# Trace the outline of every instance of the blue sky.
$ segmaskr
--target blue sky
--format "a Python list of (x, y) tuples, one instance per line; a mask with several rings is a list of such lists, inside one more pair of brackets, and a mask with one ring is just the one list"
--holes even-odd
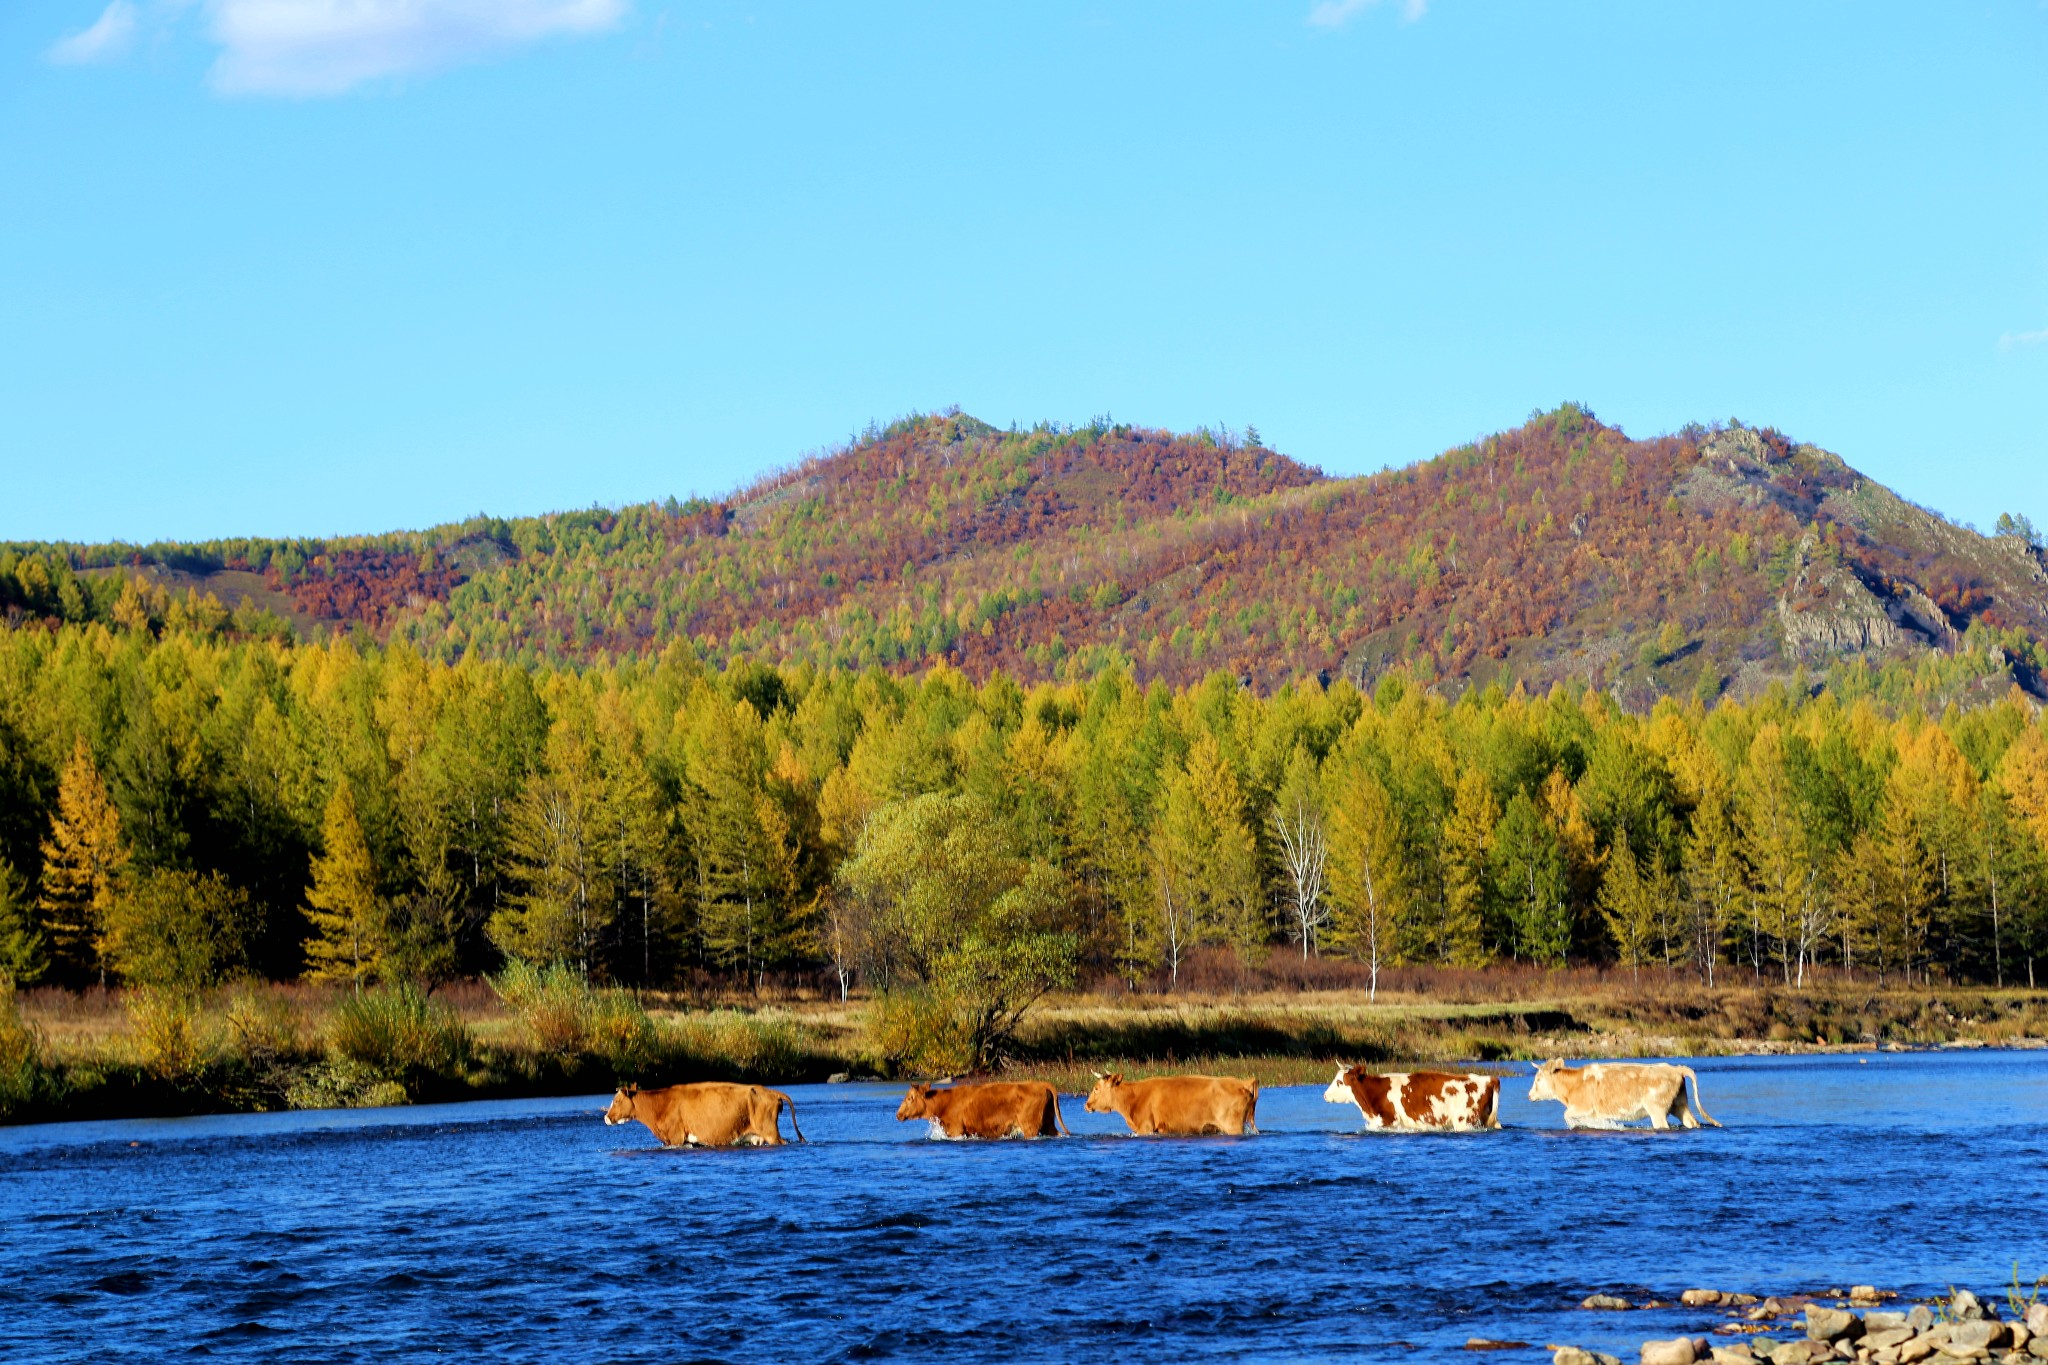
[(1573, 398), (1639, 436), (1733, 415), (1825, 445), (1914, 499), (1985, 527), (2004, 509), (2048, 523), (2048, 7), (2036, 0), (1651, 4), (1501, 0), (815, 5), (619, 0), (11, 0), (0, 17), (0, 538), (136, 539), (361, 531), (728, 489), (879, 418), (954, 404), (989, 420), (1256, 425), (1269, 444), (1341, 474), (1408, 462)]

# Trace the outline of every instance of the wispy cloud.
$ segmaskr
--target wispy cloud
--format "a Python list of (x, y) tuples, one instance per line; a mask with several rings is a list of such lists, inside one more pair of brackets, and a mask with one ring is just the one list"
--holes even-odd
[[(2048, 329), (2034, 331), (2002, 334), (1998, 343), (2001, 349), (2010, 349), (2043, 345), (2048, 345)], [(2048, 0), (2044, 0), (2044, 5), (2048, 5)]]
[(317, 96), (337, 94), (379, 78), (434, 71), (554, 36), (589, 34), (611, 28), (624, 16), (630, 0), (207, 0), (209, 34), (223, 48), (209, 75), (215, 88), (229, 94)]
[(47, 60), (58, 65), (86, 65), (112, 60), (127, 51), (133, 44), (137, 26), (137, 10), (130, 0), (111, 0), (97, 21), (85, 30), (60, 40), (47, 51)]
[[(1377, 6), (1382, 0), (1315, 0), (1305, 21), (1311, 26), (1335, 29), (1343, 26), (1362, 13)], [(1411, 22), (1420, 19), (1427, 10), (1430, 0), (1401, 0), (1402, 18)]]

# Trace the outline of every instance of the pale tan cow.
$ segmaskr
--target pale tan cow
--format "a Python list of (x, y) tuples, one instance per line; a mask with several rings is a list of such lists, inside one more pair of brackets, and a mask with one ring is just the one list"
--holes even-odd
[(1248, 1132), (1256, 1135), (1255, 1111), (1260, 1087), (1256, 1078), (1173, 1076), (1126, 1082), (1120, 1073), (1096, 1073), (1097, 1081), (1083, 1104), (1088, 1113), (1120, 1113), (1134, 1135), (1195, 1135), (1212, 1132), (1235, 1136)]
[[(1697, 1096), (1697, 1077), (1691, 1068), (1675, 1064), (1597, 1063), (1578, 1068), (1567, 1067), (1560, 1059), (1552, 1059), (1538, 1066), (1528, 1097), (1533, 1101), (1553, 1100), (1563, 1103), (1568, 1128), (1614, 1128), (1634, 1119), (1647, 1118), (1655, 1129), (1668, 1129), (1670, 1116), (1677, 1116), (1686, 1128), (1698, 1128), (1701, 1122), (1717, 1127), (1723, 1126), (1706, 1113)], [(1691, 1095), (1688, 1099), (1687, 1081), (1691, 1081)]]

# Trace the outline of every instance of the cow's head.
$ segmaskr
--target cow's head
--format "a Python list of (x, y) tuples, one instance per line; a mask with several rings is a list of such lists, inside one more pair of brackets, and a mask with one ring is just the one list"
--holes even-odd
[(1563, 1060), (1554, 1058), (1546, 1061), (1537, 1066), (1529, 1093), (1530, 1101), (1561, 1100), (1555, 1089), (1555, 1080), (1564, 1067)]
[(1358, 1071), (1357, 1067), (1345, 1068), (1340, 1065), (1333, 1080), (1325, 1090), (1323, 1098), (1330, 1103), (1351, 1103), (1354, 1099), (1350, 1086), (1351, 1077)]
[(1095, 1073), (1095, 1083), (1083, 1105), (1086, 1112), (1099, 1113), (1113, 1112), (1112, 1094), (1117, 1087), (1123, 1084), (1122, 1073)]
[(927, 1116), (929, 1109), (929, 1097), (931, 1093), (931, 1086), (927, 1083), (916, 1083), (910, 1087), (899, 1107), (897, 1117), (899, 1121), (907, 1121)]
[(604, 1121), (609, 1126), (629, 1122), (634, 1116), (634, 1108), (639, 1086), (635, 1084), (627, 1084), (616, 1091), (612, 1101), (605, 1114)]

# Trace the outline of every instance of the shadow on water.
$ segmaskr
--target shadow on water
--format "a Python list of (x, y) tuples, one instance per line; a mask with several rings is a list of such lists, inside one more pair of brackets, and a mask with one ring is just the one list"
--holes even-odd
[(1062, 1360), (1115, 1354), (1196, 1360), (1441, 1357), (1474, 1336), (1578, 1343), (1631, 1356), (1644, 1338), (1711, 1329), (1711, 1311), (1582, 1312), (1575, 1305), (1595, 1290), (1669, 1299), (1691, 1285), (1772, 1292), (1863, 1281), (1916, 1292), (1965, 1283), (1993, 1293), (2017, 1258), (2028, 1277), (2048, 1268), (2048, 1224), (1981, 1216), (1983, 1208), (2038, 1209), (2048, 1197), (2048, 1056), (2010, 1052), (1698, 1061), (1702, 1092), (1725, 1130), (1570, 1132), (1514, 1078), (1503, 1087), (1501, 1133), (1365, 1134), (1352, 1107), (1323, 1103), (1321, 1086), (1266, 1090), (1256, 1137), (1131, 1138), (1118, 1119), (1064, 1105), (1074, 1137), (994, 1142), (931, 1141), (924, 1125), (896, 1122), (894, 1086), (797, 1087), (809, 1146), (664, 1150), (642, 1131), (602, 1125), (603, 1098), (64, 1126), (0, 1131), (0, 1359), (15, 1362), (148, 1358), (387, 1360), (460, 1341), (465, 1356), (515, 1360), (616, 1359)]

